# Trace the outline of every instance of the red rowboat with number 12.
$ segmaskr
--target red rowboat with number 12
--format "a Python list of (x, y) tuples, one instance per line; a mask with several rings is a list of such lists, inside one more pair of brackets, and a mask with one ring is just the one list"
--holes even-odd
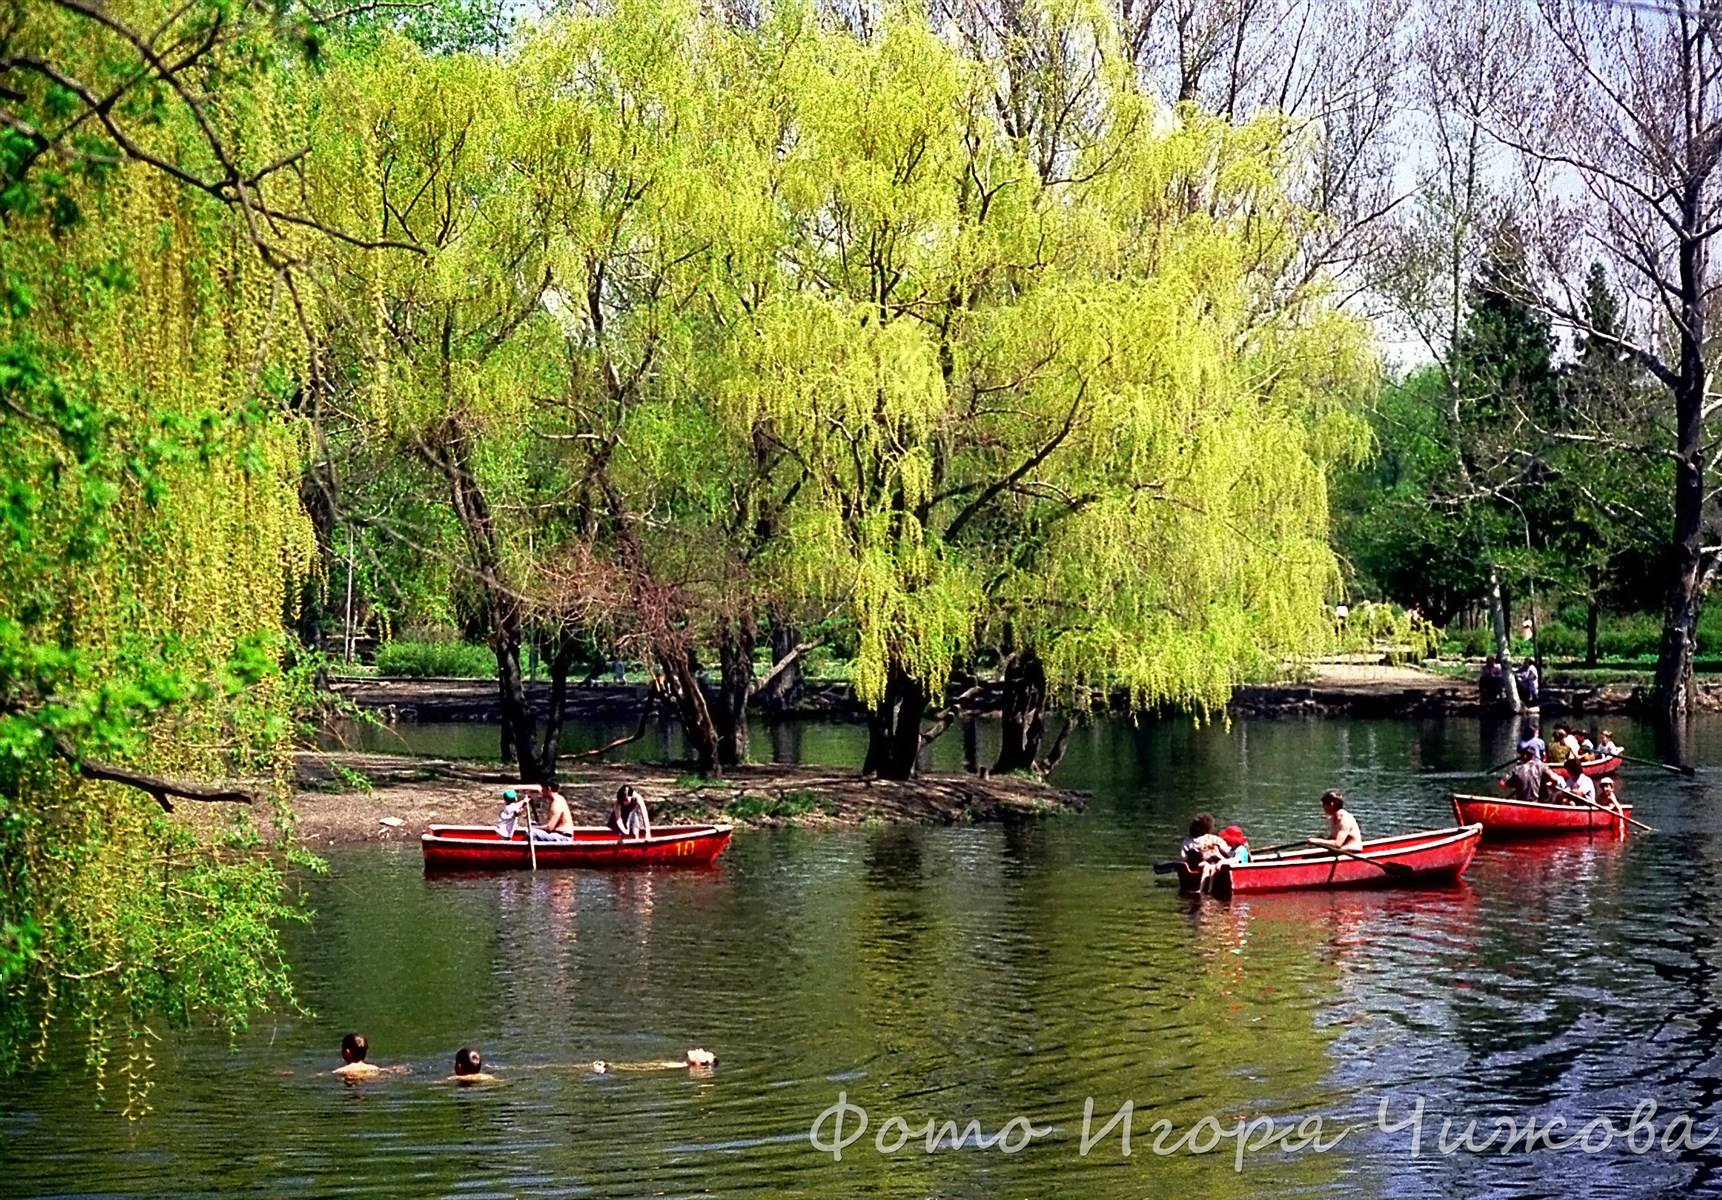
[[(1625, 827), (1624, 822), (1609, 813), (1577, 803), (1550, 803), (1523, 801), (1512, 798), (1455, 794), (1452, 798), (1459, 821), (1480, 823), (1484, 828), (1484, 837), (1490, 842), (1571, 833), (1606, 832)], [(1633, 811), (1631, 805), (1622, 805), (1623, 815), (1630, 817)]]

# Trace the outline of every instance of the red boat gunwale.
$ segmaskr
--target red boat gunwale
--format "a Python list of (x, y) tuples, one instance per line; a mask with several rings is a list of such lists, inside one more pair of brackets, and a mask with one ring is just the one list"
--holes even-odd
[[(1452, 800), (1458, 819), (1463, 822), (1476, 822), (1483, 826), (1485, 840), (1497, 841), (1565, 834), (1612, 831), (1624, 826), (1624, 822), (1612, 815), (1581, 804), (1532, 802), (1513, 798), (1454, 794)], [(1631, 817), (1633, 810), (1632, 805), (1621, 805), (1624, 816)]]
[[(1213, 881), (1212, 890), (1217, 895), (1318, 888), (1359, 888), (1427, 885), (1457, 880), (1471, 862), (1484, 829), (1481, 825), (1467, 824), (1452, 828), (1414, 833), (1364, 842), (1361, 859), (1338, 854), (1321, 847), (1309, 847), (1226, 866)], [(1180, 861), (1177, 866), (1181, 891), (1196, 891), (1199, 874)], [(1373, 866), (1374, 862), (1391, 863), (1411, 870), (1410, 878)]]
[(1618, 773), (1623, 765), (1623, 759), (1618, 756), (1608, 757), (1584, 761), (1582, 767), (1583, 774), (1593, 778), (1597, 778)]
[[(727, 846), (733, 827), (710, 825), (655, 826), (651, 838), (623, 839), (607, 827), (577, 827), (570, 842), (534, 842), (538, 868), (583, 867), (617, 869), (662, 866), (696, 867), (710, 865)], [(534, 855), (521, 830), (510, 839), (503, 839), (492, 826), (433, 825), (420, 837), (425, 869), (531, 869)]]

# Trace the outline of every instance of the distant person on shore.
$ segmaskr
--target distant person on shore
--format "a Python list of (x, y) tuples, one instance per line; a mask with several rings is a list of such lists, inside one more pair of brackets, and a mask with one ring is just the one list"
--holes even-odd
[(1597, 794), (1593, 781), (1584, 774), (1582, 760), (1574, 755), (1563, 764), (1565, 770), (1558, 770), (1552, 767), (1547, 768), (1547, 776), (1555, 789), (1556, 797), (1568, 803), (1577, 803), (1581, 800), (1595, 802)]
[(1321, 804), (1329, 822), (1330, 834), (1327, 838), (1316, 837), (1309, 839), (1310, 844), (1333, 849), (1360, 851), (1364, 845), (1358, 821), (1344, 807), (1344, 796), (1339, 790), (1330, 790), (1322, 795)]
[(350, 1031), (343, 1037), (341, 1045), (342, 1066), (334, 1069), (331, 1073), (350, 1081), (364, 1080), (387, 1074), (404, 1074), (409, 1069), (403, 1066), (380, 1067), (368, 1061), (368, 1042), (364, 1035)]
[(1494, 655), (1489, 655), (1483, 666), (1479, 679), (1479, 694), (1481, 704), (1487, 709), (1492, 709), (1500, 703), (1505, 693), (1505, 675), (1499, 659)]
[(1545, 787), (1548, 773), (1545, 765), (1536, 759), (1528, 745), (1521, 745), (1518, 762), (1510, 769), (1506, 776), (1498, 780), (1499, 786), (1512, 792), (1514, 799), (1525, 802), (1542, 802), (1545, 797)]
[(1540, 735), (1539, 726), (1534, 722), (1529, 722), (1523, 727), (1522, 736), (1518, 746), (1521, 751), (1530, 750), (1533, 760), (1539, 762), (1545, 760), (1547, 753), (1547, 747)]
[(1527, 707), (1538, 707), (1540, 703), (1539, 675), (1534, 661), (1527, 661), (1519, 672), (1517, 677), (1521, 702)]
[(449, 1079), (460, 1084), (483, 1084), (500, 1082), (498, 1077), (484, 1072), (482, 1058), (479, 1051), (470, 1047), (462, 1047), (457, 1052), (454, 1062), (454, 1073)]
[(643, 795), (639, 789), (629, 783), (619, 787), (607, 820), (608, 827), (621, 838), (649, 838), (651, 834), (650, 816)]
[(665, 1060), (638, 1062), (611, 1062), (604, 1060), (594, 1061), (591, 1065), (593, 1072), (601, 1074), (623, 1072), (669, 1070), (686, 1068), (695, 1073), (707, 1072), (717, 1063), (717, 1056), (711, 1052), (697, 1047), (687, 1051), (682, 1061)]

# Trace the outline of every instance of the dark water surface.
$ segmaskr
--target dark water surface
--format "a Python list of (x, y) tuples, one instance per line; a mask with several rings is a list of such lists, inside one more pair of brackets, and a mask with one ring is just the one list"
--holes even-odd
[[(0, 1196), (874, 1196), (878, 1197), (1663, 1196), (1722, 1193), (1722, 1145), (1632, 1153), (1623, 1136), (1636, 1105), (1654, 1099), (1658, 1136), (1680, 1115), (1697, 1123), (1691, 1142), (1722, 1128), (1722, 1003), (1717, 996), (1720, 820), (1713, 785), (1632, 767), (1624, 789), (1659, 834), (1483, 850), (1463, 885), (1444, 890), (1185, 901), (1150, 874), (1196, 806), (1244, 824), (1258, 845), (1317, 832), (1321, 789), (1345, 787), (1368, 835), (1452, 823), (1446, 792), (1480, 785), (1477, 768), (1503, 758), (1506, 733), (1470, 722), (1328, 721), (1102, 725), (1079, 733), (1061, 779), (1095, 793), (1088, 815), (1017, 827), (747, 832), (711, 872), (423, 877), (415, 848), (342, 850), (310, 888), (318, 918), (291, 940), (302, 998), (316, 1016), (274, 1019), (237, 1040), (192, 1032), (160, 1043), (153, 1115), (136, 1124), (92, 1108), (87, 1078), (38, 1072), (0, 1092)], [(1440, 1152), (1441, 1119), (1478, 1120), (1477, 1143), (1503, 1118), (1610, 1120), (1623, 1130), (1604, 1151)], [(1201, 1120), (1293, 1122), (1317, 1114), (1331, 1149), (1248, 1153), (1237, 1172), (1230, 1136), (1207, 1155), (1154, 1153), (1155, 1120), (1211, 1143)], [(1018, 1116), (1049, 1132), (1015, 1154), (973, 1144), (926, 1153), (925, 1122), (975, 1122), (989, 1138)], [(377, 1062), (410, 1064), (412, 1074), (350, 1088), (327, 1075), (345, 1029), (368, 1033)], [(842, 1092), (873, 1124), (837, 1161), (810, 1145), (809, 1131)], [(840, 763), (856, 752), (854, 729), (804, 725), (779, 733), (777, 754)], [(716, 1072), (594, 1075), (589, 1061), (671, 1058), (698, 1044), (722, 1056)], [(444, 1081), (454, 1048), (479, 1045), (504, 1083), (461, 1090)], [(1084, 1105), (1092, 1097), (1096, 1131), (1128, 1100), (1136, 1105), (1132, 1154), (1122, 1155), (1118, 1130), (1081, 1154)], [(1397, 1121), (1424, 1103), (1421, 1154), (1411, 1156), (1412, 1131), (1375, 1128), (1383, 1099)], [(920, 1133), (894, 1154), (880, 1154), (873, 1133), (897, 1115)], [(1699, 730), (1696, 760), (1722, 764), (1722, 724)], [(460, 752), (418, 729), (421, 750)], [(1649, 737), (1620, 722), (1615, 732), (1648, 750)]]

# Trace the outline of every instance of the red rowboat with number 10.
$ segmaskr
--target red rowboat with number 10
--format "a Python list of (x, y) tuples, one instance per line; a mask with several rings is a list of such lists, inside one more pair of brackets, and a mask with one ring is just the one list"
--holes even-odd
[[(1423, 832), (1364, 842), (1361, 859), (1319, 847), (1290, 850), (1223, 867), (1210, 886), (1214, 894), (1221, 895), (1287, 890), (1353, 887), (1412, 886), (1455, 881), (1464, 871), (1474, 856), (1482, 831), (1481, 825), (1469, 824), (1456, 828)], [(1199, 875), (1180, 860), (1177, 865), (1181, 891), (1196, 891)]]
[[(1626, 827), (1625, 823), (1613, 815), (1582, 804), (1530, 802), (1511, 798), (1456, 794), (1451, 798), (1460, 821), (1481, 823), (1486, 840), (1497, 841), (1571, 833), (1607, 832)], [(1632, 805), (1622, 805), (1622, 813), (1629, 818), (1632, 813)]]
[[(603, 827), (577, 827), (571, 841), (539, 841), (534, 844), (538, 868), (629, 868), (663, 866), (708, 867), (728, 844), (732, 831), (730, 826), (655, 826), (649, 839), (621, 839), (614, 831)], [(493, 827), (434, 825), (421, 838), (425, 870), (530, 869), (534, 853), (520, 831), (511, 839), (503, 839)]]

